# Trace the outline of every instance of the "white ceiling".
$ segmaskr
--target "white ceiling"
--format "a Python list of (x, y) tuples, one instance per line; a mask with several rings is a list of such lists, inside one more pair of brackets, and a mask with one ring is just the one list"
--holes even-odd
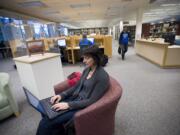
[(161, 21), (162, 20), (165, 18), (175, 19), (178, 16), (180, 16), (180, 0), (157, 0), (156, 2), (148, 5), (148, 6), (144, 11), (144, 15), (143, 17), (144, 21), (149, 22), (147, 21), (157, 20)]
[[(180, 0), (155, 0), (155, 2), (151, 4), (148, 2), (151, 0), (0, 0), (1, 4), (0, 7), (6, 10), (14, 11), (20, 13), (50, 21), (65, 23), (78, 27), (100, 27), (113, 25), (118, 23), (120, 20), (127, 21), (136, 20), (136, 15), (137, 9), (142, 8), (144, 9), (144, 13), (143, 20), (145, 22), (153, 20), (160, 19), (168, 17), (172, 17), (176, 15), (180, 15)], [(162, 5), (164, 4), (172, 4), (170, 5)], [(177, 5), (171, 5), (175, 3)], [(1, 16), (1, 11), (0, 14)]]

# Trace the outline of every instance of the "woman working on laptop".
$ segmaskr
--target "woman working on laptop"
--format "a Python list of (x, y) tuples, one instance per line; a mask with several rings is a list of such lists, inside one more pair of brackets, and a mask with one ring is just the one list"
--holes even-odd
[(86, 65), (87, 66), (84, 70), (80, 80), (75, 86), (63, 92), (58, 95), (53, 96), (51, 99), (51, 103), (53, 104), (52, 109), (53, 109), (57, 111), (64, 110), (68, 109), (69, 111), (55, 118), (50, 120), (45, 116), (44, 115), (41, 121), (40, 120), (39, 126), (37, 131), (37, 135), (51, 135), (56, 131), (57, 131), (60, 125), (64, 124), (68, 121), (72, 119), (74, 115), (77, 111), (86, 107), (90, 105), (95, 102), (102, 97), (108, 88), (109, 86), (109, 76), (107, 73), (101, 66), (99, 49), (94, 46), (90, 46), (92, 47), (86, 48), (83, 52), (83, 61)]

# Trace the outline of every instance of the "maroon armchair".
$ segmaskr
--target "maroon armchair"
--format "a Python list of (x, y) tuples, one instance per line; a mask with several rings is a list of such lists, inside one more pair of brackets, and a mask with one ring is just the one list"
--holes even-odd
[[(89, 106), (84, 109), (81, 110), (76, 113), (74, 119), (74, 123), (75, 127), (76, 135), (113, 135), (114, 131), (115, 115), (116, 110), (118, 102), (121, 97), (122, 93), (122, 88), (120, 84), (114, 79), (111, 76), (110, 78), (110, 86), (108, 90), (103, 97), (96, 102)], [(54, 86), (55, 93), (58, 93), (65, 90), (69, 88), (69, 87), (66, 81)]]

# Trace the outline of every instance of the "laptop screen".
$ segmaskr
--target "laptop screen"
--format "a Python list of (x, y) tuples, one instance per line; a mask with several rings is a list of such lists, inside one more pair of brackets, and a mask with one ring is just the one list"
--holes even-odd
[(28, 100), (31, 105), (37, 108), (39, 105), (39, 100), (27, 90), (26, 89), (24, 90)]
[(35, 97), (32, 93), (27, 90), (28, 89), (23, 88), (26, 96), (29, 103), (30, 104), (37, 110), (41, 113), (45, 114), (44, 109), (43, 109), (41, 104), (40, 103), (39, 99)]

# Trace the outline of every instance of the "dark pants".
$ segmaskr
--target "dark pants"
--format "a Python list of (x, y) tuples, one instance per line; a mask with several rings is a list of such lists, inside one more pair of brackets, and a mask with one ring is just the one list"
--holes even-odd
[(56, 118), (51, 120), (45, 116), (46, 117), (43, 117), (39, 124), (39, 127), (38, 127), (36, 135), (54, 135), (60, 133), (60, 135), (62, 135), (64, 131), (63, 132), (64, 128), (63, 130), (63, 124), (64, 124), (73, 118), (74, 114), (79, 110), (73, 110), (71, 111), (70, 111), (57, 117)]
[[(73, 121), (73, 117), (74, 115), (78, 110), (79, 109), (75, 110), (71, 110), (53, 119), (49, 119), (48, 117), (43, 114), (42, 113), (42, 118), (39, 124), (36, 135), (63, 135), (64, 129), (64, 125), (66, 125), (68, 121), (69, 122)], [(79, 98), (75, 98), (75, 99), (73, 97), (71, 98), (64, 100), (65, 102), (74, 100), (74, 101), (79, 100), (80, 100)]]
[(0, 48), (0, 54), (2, 54), (2, 58), (12, 57), (11, 56), (11, 49), (9, 48)]
[(5, 58), (6, 56), (6, 51), (1, 49), (0, 52), (2, 54), (2, 58)]
[(121, 54), (123, 61), (125, 57), (125, 54), (128, 50), (128, 45), (126, 44), (124, 45), (120, 45), (118, 49), (118, 52)]

